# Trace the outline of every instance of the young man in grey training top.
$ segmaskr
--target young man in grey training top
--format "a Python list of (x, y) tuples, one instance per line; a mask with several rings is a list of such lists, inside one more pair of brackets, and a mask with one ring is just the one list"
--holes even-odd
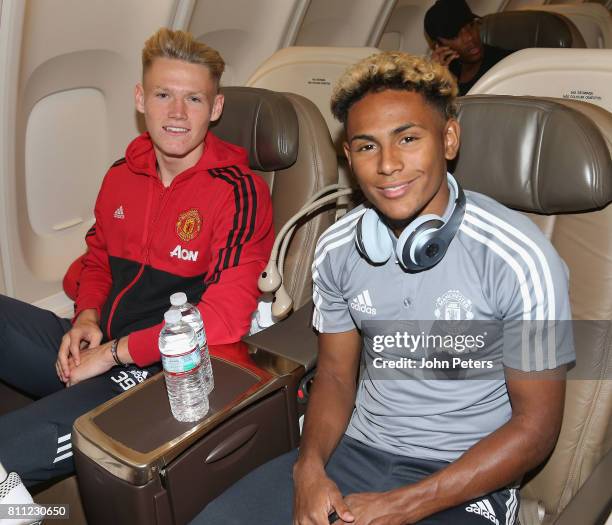
[[(197, 516), (198, 524), (306, 524), (349, 523), (378, 525), (423, 524), (514, 524), (518, 513), (517, 485), (523, 475), (544, 461), (556, 443), (561, 424), (565, 387), (565, 365), (575, 359), (571, 334), (554, 330), (552, 321), (570, 319), (566, 268), (549, 242), (529, 219), (476, 192), (464, 192), (447, 170), (447, 163), (457, 155), (461, 131), (456, 116), (457, 83), (445, 67), (435, 62), (395, 51), (370, 56), (349, 68), (337, 83), (332, 100), (332, 112), (346, 127), (346, 155), (367, 201), (329, 228), (319, 240), (313, 263), (314, 303), (313, 325), (319, 332), (318, 366), (299, 449), (273, 460), (234, 485)], [(488, 325), (504, 322), (504, 332), (488, 333)], [(447, 369), (457, 359), (468, 368)], [(439, 347), (426, 349), (423, 341), (434, 340)]]

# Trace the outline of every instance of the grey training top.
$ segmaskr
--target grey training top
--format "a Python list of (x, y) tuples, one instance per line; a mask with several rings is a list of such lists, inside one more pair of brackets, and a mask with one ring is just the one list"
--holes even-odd
[[(507, 422), (512, 414), (503, 372), (490, 379), (468, 380), (426, 379), (386, 379), (371, 365), (377, 357), (415, 357), (407, 349), (374, 350), (388, 321), (420, 321), (453, 320), (458, 322), (495, 321), (516, 321), (518, 332), (495, 339), (489, 346), (499, 349), (503, 347), (503, 366), (525, 371), (551, 369), (574, 360), (573, 340), (570, 329), (555, 332), (550, 323), (532, 326), (533, 321), (571, 320), (566, 266), (541, 231), (526, 217), (481, 194), (466, 191), (466, 211), (463, 221), (444, 258), (438, 265), (426, 271), (412, 273), (404, 271), (393, 257), (383, 265), (375, 266), (366, 261), (357, 250), (354, 240), (357, 221), (365, 211), (363, 206), (354, 209), (326, 231), (319, 240), (313, 264), (314, 327), (321, 333), (335, 333), (358, 329), (363, 339), (362, 363), (356, 403), (346, 434), (370, 446), (396, 454), (434, 460), (453, 461), (474, 444)], [(450, 214), (454, 199), (450, 198), (445, 216)], [(447, 377), (425, 374), (421, 377)]]

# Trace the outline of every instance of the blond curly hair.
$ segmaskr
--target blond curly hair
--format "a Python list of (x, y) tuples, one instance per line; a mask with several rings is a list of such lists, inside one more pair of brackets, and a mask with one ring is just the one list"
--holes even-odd
[(181, 60), (190, 63), (203, 65), (207, 67), (213, 78), (218, 84), (225, 67), (225, 63), (218, 51), (196, 40), (191, 33), (162, 27), (146, 41), (142, 53), (143, 76), (155, 58), (168, 58)]
[(427, 58), (394, 51), (374, 54), (361, 60), (347, 69), (334, 86), (331, 101), (331, 110), (335, 118), (346, 125), (347, 115), (351, 106), (369, 93), (382, 91), (388, 89), (404, 90), (419, 93), (447, 118), (456, 118), (457, 110), (455, 102), (458, 91), (456, 80), (447, 68)]

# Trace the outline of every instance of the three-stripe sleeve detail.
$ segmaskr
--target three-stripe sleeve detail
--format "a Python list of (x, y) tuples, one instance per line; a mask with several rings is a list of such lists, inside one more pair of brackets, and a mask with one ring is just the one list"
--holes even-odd
[(318, 268), (324, 260), (329, 252), (351, 242), (354, 242), (357, 222), (366, 210), (366, 208), (357, 212), (347, 215), (331, 226), (320, 238), (316, 248), (312, 265), (313, 283), (313, 301), (314, 305), (313, 314), (313, 327), (319, 331), (323, 331), (323, 317), (321, 313), (321, 306), (323, 302), (323, 298), (316, 283), (319, 277)]
[(224, 247), (219, 251), (215, 268), (206, 284), (210, 284), (218, 282), (222, 271), (230, 267), (237, 266), (239, 263), (243, 245), (251, 239), (255, 230), (257, 202), (257, 197), (255, 185), (252, 174), (244, 173), (236, 166), (229, 166), (224, 168), (210, 169), (209, 173), (215, 178), (222, 180), (232, 186), (235, 210), (231, 227)]
[[(468, 203), (464, 220), (460, 228), (461, 231), (489, 248), (499, 256), (515, 272), (523, 304), (523, 324), (521, 332), (522, 346), (521, 360), (523, 369), (530, 370), (530, 340), (532, 344), (536, 370), (556, 367), (555, 329), (550, 322), (545, 334), (545, 321), (553, 322), (556, 318), (555, 305), (555, 291), (550, 268), (542, 250), (532, 239), (513, 226), (475, 205)], [(544, 339), (547, 344), (544, 348)], [(545, 354), (547, 363), (545, 367)]]

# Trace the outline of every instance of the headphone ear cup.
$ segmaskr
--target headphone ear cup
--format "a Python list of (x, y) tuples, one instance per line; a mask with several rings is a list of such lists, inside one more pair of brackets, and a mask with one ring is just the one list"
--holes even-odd
[(368, 209), (358, 221), (356, 231), (356, 245), (361, 254), (370, 262), (374, 264), (381, 264), (387, 261), (393, 253), (393, 244), (388, 231), (387, 227), (383, 224), (378, 215), (374, 210)]
[(440, 228), (444, 225), (443, 221), (438, 215), (432, 214), (428, 214), (416, 218), (405, 228), (399, 238), (395, 248), (397, 259), (405, 270), (418, 271), (423, 270), (429, 267), (420, 263), (421, 255), (420, 250), (425, 247), (429, 238)]

